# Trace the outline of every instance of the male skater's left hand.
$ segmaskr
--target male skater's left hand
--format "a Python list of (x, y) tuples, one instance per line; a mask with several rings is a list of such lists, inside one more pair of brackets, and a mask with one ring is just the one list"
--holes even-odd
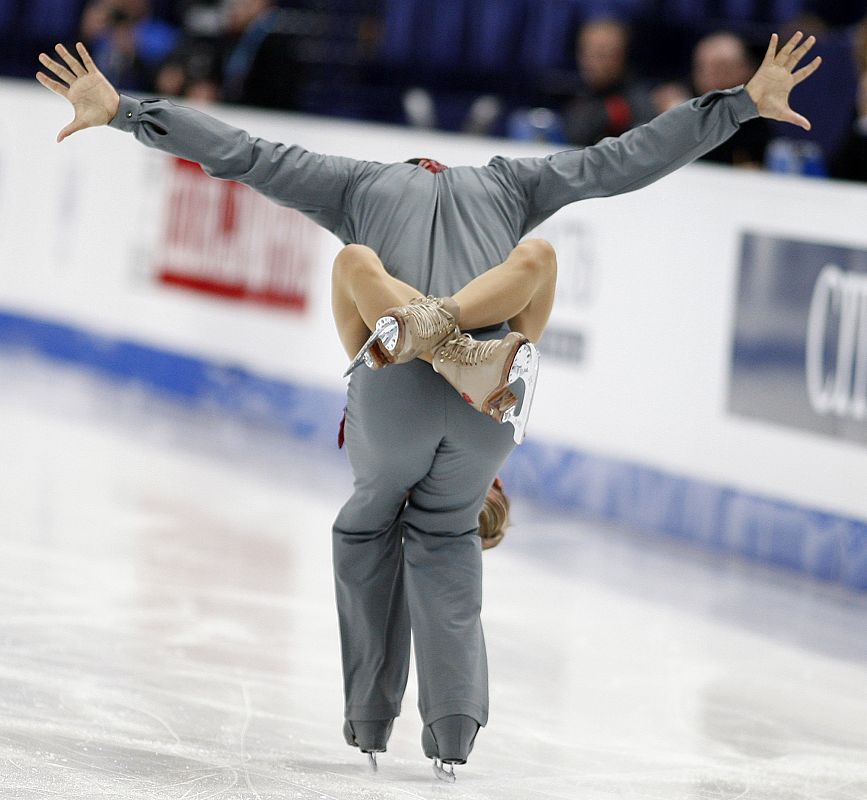
[(761, 65), (745, 87), (762, 117), (792, 123), (810, 131), (811, 125), (808, 119), (792, 110), (789, 105), (789, 94), (793, 88), (814, 73), (821, 63), (821, 58), (817, 57), (807, 65), (796, 71), (795, 67), (809, 51), (817, 40), (812, 35), (802, 42), (802, 32), (798, 32), (777, 52), (778, 35), (773, 34)]
[(36, 76), (42, 85), (68, 100), (74, 108), (74, 120), (59, 132), (57, 139), (58, 143), (75, 132), (91, 127), (108, 124), (117, 114), (120, 100), (119, 94), (96, 66), (83, 44), (77, 43), (78, 59), (60, 43), (55, 48), (63, 63), (59, 62), (45, 53), (39, 55), (39, 62), (54, 74), (59, 81), (39, 71)]

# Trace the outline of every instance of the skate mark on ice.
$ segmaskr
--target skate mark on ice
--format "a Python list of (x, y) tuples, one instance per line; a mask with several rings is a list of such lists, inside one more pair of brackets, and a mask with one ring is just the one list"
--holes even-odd
[[(395, 785), (392, 781), (401, 779), (387, 777), (381, 772), (377, 772), (375, 777), (371, 777), (369, 772), (367, 776), (359, 774), (341, 773), (325, 770), (320, 774), (334, 776), (339, 779), (348, 780), (368, 786), (372, 783), (379, 785), (393, 792), (413, 798), (416, 800), (427, 800), (426, 796), (405, 788)], [(460, 800), (460, 795), (455, 795), (449, 792), (449, 797), (453, 800)]]
[(243, 769), (245, 782), (248, 788), (253, 794), (257, 800), (261, 800), (261, 796), (256, 790), (253, 785), (249, 770), (248, 765), (252, 759), (251, 755), (247, 752), (246, 740), (247, 734), (252, 717), (252, 705), (247, 684), (241, 681), (240, 687), (243, 699), (245, 712), (240, 737), (240, 748), (242, 760), (244, 763)]
[[(280, 777), (280, 778), (287, 786), (301, 790), (317, 800), (344, 800), (341, 798), (327, 793), (320, 789), (305, 785), (289, 779)], [(301, 800), (301, 794), (296, 800)]]
[(183, 787), (189, 785), (185, 792), (178, 800), (185, 800), (190, 796), (190, 792), (194, 790), (192, 784), (218, 777), (221, 773), (217, 771), (210, 770), (208, 773), (189, 778), (185, 780), (165, 784), (161, 784), (160, 788), (164, 790)]
[(19, 771), (24, 772), (26, 767), (19, 765), (16, 761), (8, 757), (4, 760), (6, 761)]
[(142, 715), (151, 719), (160, 725), (173, 739), (175, 744), (182, 745), (182, 741), (172, 727), (162, 717), (139, 706), (128, 703), (118, 702), (118, 706)]

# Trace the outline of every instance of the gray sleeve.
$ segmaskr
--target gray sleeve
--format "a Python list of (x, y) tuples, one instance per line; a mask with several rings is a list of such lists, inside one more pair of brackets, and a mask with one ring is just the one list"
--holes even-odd
[(348, 188), (363, 163), (347, 158), (319, 155), (296, 145), (286, 145), (263, 140), (196, 110), (161, 100), (138, 100), (122, 95), (118, 113), (110, 126), (131, 133), (143, 144), (200, 164), (207, 173), (216, 178), (238, 181), (247, 185), (279, 204), (299, 210), (327, 229), (334, 231), (341, 224), (344, 214), (344, 199)]
[(542, 158), (496, 159), (491, 166), (497, 161), (510, 172), (526, 200), (528, 221), (524, 231), (530, 230), (561, 207), (578, 200), (624, 193), (641, 188), (670, 173), (713, 149), (730, 137), (743, 122), (758, 116), (754, 103), (742, 86), (728, 90), (710, 93), (669, 110), (648, 123), (627, 132), (619, 137), (606, 139), (593, 146), (578, 150), (565, 151)]

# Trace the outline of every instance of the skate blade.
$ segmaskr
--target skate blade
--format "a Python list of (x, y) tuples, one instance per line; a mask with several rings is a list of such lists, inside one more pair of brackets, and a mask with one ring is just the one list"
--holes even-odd
[(526, 426), (530, 413), (536, 387), (539, 365), (539, 353), (532, 343), (527, 342), (520, 347), (516, 353), (508, 378), (509, 386), (520, 380), (526, 385), (519, 411), (517, 403), (502, 414), (501, 423), (511, 423), (514, 428), (513, 438), (517, 445), (523, 441)]
[(456, 782), (456, 777), (453, 765), (449, 765), (450, 769), (446, 770), (442, 761), (438, 759), (434, 759), (433, 764), (433, 770), (435, 777), (439, 780), (450, 783)]
[(368, 758), (368, 767), (372, 773), (378, 773), (378, 765), (376, 755), (374, 752), (370, 752), (367, 754)]
[(506, 412), (514, 408), (518, 402), (518, 398), (507, 385), (487, 398), (486, 402), (483, 408), (483, 413), (487, 414), (498, 423), (503, 423)]
[(377, 321), (376, 328), (354, 358), (342, 377), (346, 377), (363, 363), (367, 363), (370, 368), (374, 368), (373, 360), (370, 354), (370, 350), (380, 343), (386, 351), (391, 351), (395, 346), (399, 332), (398, 322), (392, 317), (382, 317)]

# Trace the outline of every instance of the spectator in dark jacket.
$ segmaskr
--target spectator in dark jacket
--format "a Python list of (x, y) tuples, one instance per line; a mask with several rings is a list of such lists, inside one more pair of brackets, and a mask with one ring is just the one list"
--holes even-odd
[(178, 30), (168, 23), (153, 16), (149, 0), (93, 0), (85, 8), (82, 18), (82, 37), (91, 44), (94, 60), (106, 76), (116, 85), (130, 90), (152, 91), (159, 68), (175, 47), (180, 37)]
[(857, 101), (857, 115), (849, 135), (836, 155), (831, 161), (830, 170), (832, 177), (848, 180), (859, 181), (867, 181), (867, 72), (863, 72), (860, 79)]
[(591, 145), (608, 136), (617, 136), (634, 127), (652, 119), (655, 115), (649, 92), (630, 76), (628, 56), (630, 32), (626, 24), (610, 19), (598, 19), (587, 23), (579, 30), (576, 40), (576, 57), (582, 86), (563, 110), (566, 137), (570, 143), (582, 146)]
[[(693, 97), (723, 88), (746, 83), (754, 71), (756, 66), (745, 43), (738, 35), (728, 32), (717, 32), (700, 39), (693, 52), (691, 86), (676, 84), (666, 84), (654, 89), (654, 99), (658, 114)], [(744, 167), (762, 167), (764, 162), (764, 154), (771, 134), (765, 119), (755, 119), (745, 124), (725, 143), (701, 158), (706, 161)]]
[(295, 55), (295, 39), (282, 26), (283, 15), (273, 0), (231, 0), (229, 7), (229, 34), (231, 43), (226, 55), (223, 72), (223, 94), (225, 101), (276, 109), (291, 109), (297, 105), (297, 92), (299, 84), (299, 69)]

